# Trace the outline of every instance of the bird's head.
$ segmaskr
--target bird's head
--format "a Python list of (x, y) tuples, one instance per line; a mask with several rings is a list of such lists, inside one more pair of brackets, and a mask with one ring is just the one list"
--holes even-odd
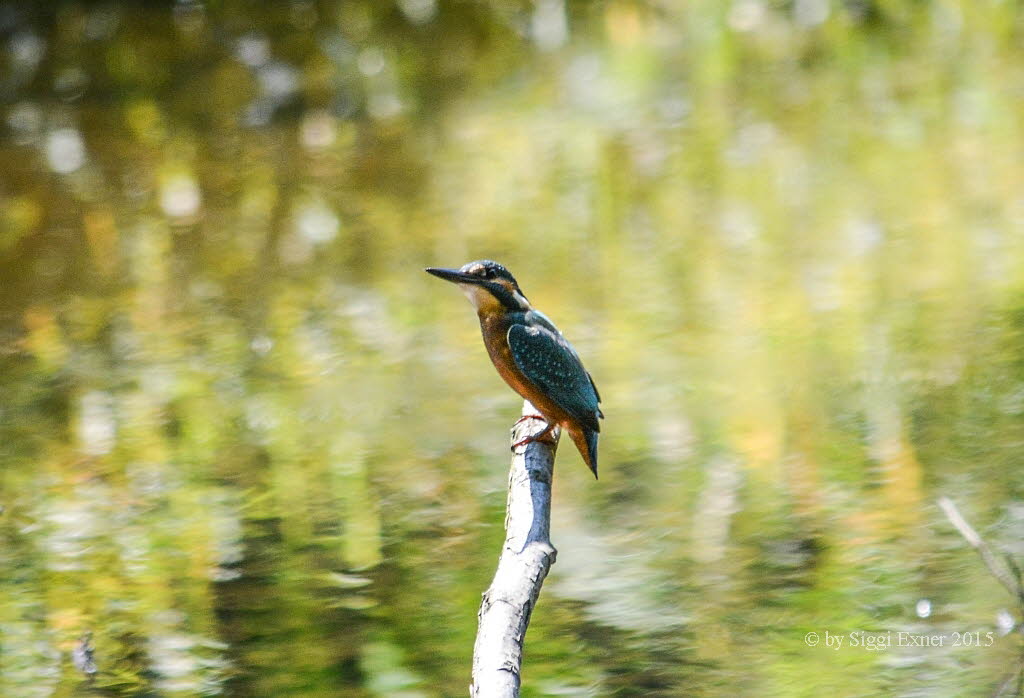
[(500, 312), (530, 310), (530, 305), (511, 273), (502, 265), (490, 260), (478, 260), (468, 263), (459, 269), (427, 268), (425, 271), (440, 278), (458, 284), (480, 314)]

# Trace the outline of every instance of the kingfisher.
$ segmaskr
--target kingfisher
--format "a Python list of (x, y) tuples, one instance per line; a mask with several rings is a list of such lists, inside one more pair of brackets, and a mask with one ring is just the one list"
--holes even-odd
[(549, 318), (531, 306), (512, 274), (502, 264), (489, 260), (477, 260), (466, 264), (459, 269), (427, 268), (426, 272), (458, 285), (476, 309), (486, 349), (499, 374), (512, 389), (535, 406), (540, 414), (521, 418), (539, 417), (546, 422), (545, 430), (514, 444), (513, 448), (544, 438), (558, 425), (568, 433), (596, 478), (599, 419), (604, 417), (599, 405), (601, 399), (595, 384), (575, 350)]

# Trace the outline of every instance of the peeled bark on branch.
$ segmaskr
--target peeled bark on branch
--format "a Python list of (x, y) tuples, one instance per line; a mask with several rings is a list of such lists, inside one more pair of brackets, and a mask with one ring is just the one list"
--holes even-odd
[[(510, 472), (505, 525), (506, 536), (494, 578), (483, 597), (478, 616), (479, 622), (474, 650), (471, 695), (476, 698), (511, 698), (519, 696), (523, 644), (530, 618), (545, 578), (556, 557), (556, 551), (550, 542), (550, 508), (553, 465), (559, 434), (557, 427), (551, 434), (551, 440), (537, 441), (515, 449)], [(512, 430), (512, 443), (543, 431), (547, 423), (539, 419), (527, 419), (517, 424)], [(535, 408), (526, 400), (522, 412), (524, 416), (537, 414)]]

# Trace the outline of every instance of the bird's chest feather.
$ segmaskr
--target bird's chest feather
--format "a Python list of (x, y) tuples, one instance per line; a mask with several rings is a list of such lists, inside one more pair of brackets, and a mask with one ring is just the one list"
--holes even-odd
[(507, 340), (509, 328), (516, 323), (516, 317), (507, 315), (488, 316), (481, 314), (480, 321), (483, 339), (489, 355), (498, 372), (508, 385), (521, 396), (530, 401), (550, 424), (564, 424), (569, 416), (552, 398), (527, 378), (516, 362)]
[(492, 362), (501, 376), (516, 392), (525, 397), (532, 386), (526, 382), (525, 378), (513, 358), (507, 339), (508, 330), (512, 322), (506, 317), (481, 317), (480, 323), (484, 342)]

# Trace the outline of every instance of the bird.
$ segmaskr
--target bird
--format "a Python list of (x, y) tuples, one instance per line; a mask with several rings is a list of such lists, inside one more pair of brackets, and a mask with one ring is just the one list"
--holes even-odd
[(545, 438), (557, 425), (569, 434), (593, 474), (597, 479), (599, 422), (604, 416), (600, 408), (601, 399), (596, 385), (574, 348), (546, 315), (533, 308), (509, 270), (495, 261), (483, 259), (470, 262), (458, 269), (431, 267), (424, 269), (428, 273), (458, 285), (476, 309), (485, 347), (498, 373), (513, 390), (534, 405), (541, 415), (529, 415), (521, 419), (540, 417), (546, 422), (545, 430), (514, 444), (513, 448)]

